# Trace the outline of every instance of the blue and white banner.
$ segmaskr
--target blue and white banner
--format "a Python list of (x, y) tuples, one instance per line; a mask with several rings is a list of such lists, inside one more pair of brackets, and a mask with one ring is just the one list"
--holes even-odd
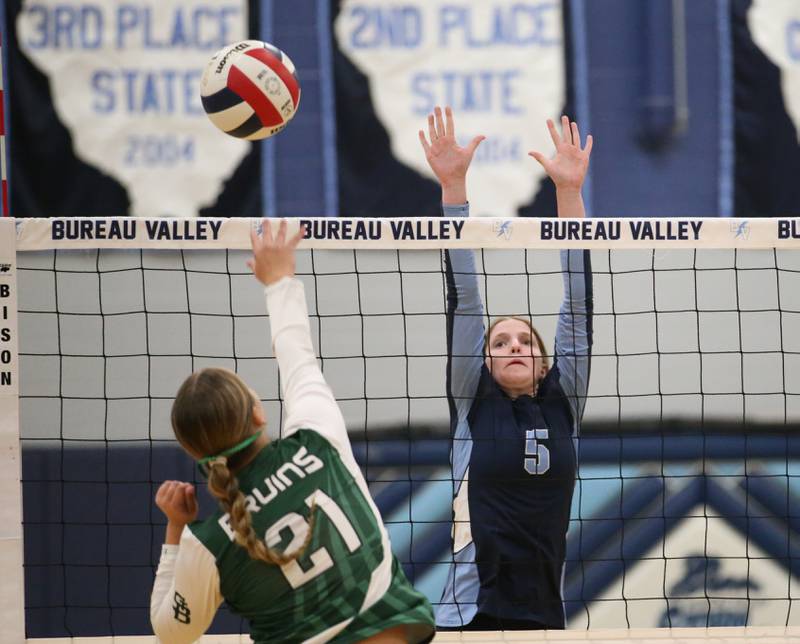
[[(623, 561), (609, 556), (610, 568), (616, 568), (616, 575), (607, 571), (608, 586), (573, 614), (568, 629), (611, 628), (627, 623), (630, 628), (689, 628), (763, 626), (782, 624), (795, 627), (800, 623), (793, 605), (791, 589), (797, 588), (798, 580), (786, 566), (787, 558), (762, 549), (758, 536), (770, 537), (775, 544), (780, 541), (765, 530), (766, 520), (756, 529), (762, 532), (755, 537), (736, 526), (738, 517), (716, 507), (705, 498), (678, 517), (669, 517), (663, 522), (678, 519), (666, 534), (659, 528), (652, 530), (651, 545), (638, 557)], [(630, 542), (639, 540), (643, 519), (626, 523), (624, 534), (616, 535), (631, 550)], [(740, 489), (730, 488), (724, 494), (736, 499), (746, 499)], [(780, 532), (779, 521), (770, 516), (770, 528)], [(659, 518), (649, 517), (646, 521), (661, 526)], [(590, 558), (584, 564), (588, 570), (595, 564)], [(746, 525), (759, 524), (749, 517)]]
[(427, 128), (426, 118), (436, 105), (451, 105), (456, 116), (456, 135), (464, 144), (480, 133), (488, 138), (477, 151), (469, 176), (469, 193), (473, 215), (515, 217), (519, 208), (531, 202), (545, 173), (528, 154), (531, 149), (551, 153), (553, 146), (544, 122), (549, 118), (557, 119), (564, 108), (566, 94), (562, 8), (561, 0), (462, 0), (456, 3), (439, 0), (420, 0), (398, 4), (390, 0), (343, 0), (333, 26), (337, 47), (368, 79), (370, 97), (377, 117), (389, 135), (391, 152), (399, 161), (424, 176), (432, 178), (416, 133)]
[(213, 204), (227, 179), (249, 150), (249, 143), (221, 135), (207, 120), (199, 99), (199, 83), (202, 70), (215, 51), (229, 43), (246, 38), (248, 0), (133, 0), (123, 3), (113, 0), (24, 0), (15, 23), (20, 49), (49, 80), (55, 112), (71, 135), (75, 156), (118, 181), (127, 191), (131, 204), (129, 213), (137, 216), (195, 216), (201, 207)]
[(753, 41), (769, 59), (779, 68), (781, 76), (781, 86), (786, 110), (795, 126), (798, 138), (800, 142), (800, 4), (795, 0), (753, 0), (748, 13), (748, 24)]
[(732, 90), (735, 120), (735, 174), (734, 215), (739, 217), (792, 216), (800, 214), (800, 183), (796, 180), (800, 173), (800, 4), (795, 0), (729, 0), (731, 9), (734, 86)]

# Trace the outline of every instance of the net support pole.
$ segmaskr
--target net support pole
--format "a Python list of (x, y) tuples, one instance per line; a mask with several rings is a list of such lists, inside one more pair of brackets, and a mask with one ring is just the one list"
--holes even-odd
[(10, 218), (0, 218), (0, 566), (3, 572), (0, 576), (0, 623), (2, 623), (3, 641), (21, 642), (25, 639), (24, 618), (24, 586), (21, 489), (21, 466), (19, 432), (17, 320), (15, 233), (15, 221)]
[(10, 216), (9, 203), (8, 178), (7, 133), (6, 121), (11, 117), (8, 108), (6, 86), (6, 81), (8, 70), (4, 48), (7, 41), (6, 17), (4, 8), (0, 8), (0, 216), (6, 217)]

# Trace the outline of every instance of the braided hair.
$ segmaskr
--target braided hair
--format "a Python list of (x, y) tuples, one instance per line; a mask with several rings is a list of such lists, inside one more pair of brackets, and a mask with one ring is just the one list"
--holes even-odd
[[(256, 401), (253, 393), (234, 372), (220, 368), (206, 368), (193, 373), (184, 382), (179, 389), (172, 407), (171, 422), (176, 438), (187, 451), (196, 458), (219, 454), (252, 436), (255, 430), (253, 412)], [(253, 444), (230, 456), (217, 456), (208, 460), (208, 487), (211, 494), (217, 499), (222, 510), (228, 514), (236, 543), (246, 549), (251, 558), (278, 565), (284, 564), (301, 556), (310, 542), (314, 524), (314, 505), (312, 504), (308, 530), (304, 543), (291, 553), (282, 553), (269, 548), (255, 532), (245, 496), (240, 489), (235, 471), (251, 460), (257, 447)]]

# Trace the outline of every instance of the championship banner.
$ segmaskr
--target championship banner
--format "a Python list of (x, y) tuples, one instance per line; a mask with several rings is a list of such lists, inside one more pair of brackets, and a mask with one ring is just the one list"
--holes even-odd
[(248, 0), (133, 0), (123, 3), (113, 0), (24, 0), (16, 19), (16, 36), (20, 50), (49, 81), (54, 110), (69, 133), (76, 157), (120, 183), (129, 195), (131, 215), (143, 217), (194, 217), (202, 207), (213, 204), (225, 183), (250, 149), (250, 143), (221, 135), (206, 118), (199, 98), (201, 72), (215, 51), (247, 36)]
[(753, 0), (748, 15), (748, 24), (753, 41), (781, 71), (781, 86), (786, 110), (796, 128), (798, 141), (800, 141), (800, 4), (795, 0)]
[[(444, 249), (449, 248), (542, 249), (584, 248), (589, 249), (763, 249), (800, 247), (800, 218), (788, 219), (650, 218), (624, 219), (452, 218), (435, 217), (399, 219), (360, 218), (291, 218), (287, 220), (289, 235), (303, 226), (305, 231), (299, 249)], [(261, 220), (242, 218), (231, 219), (213, 218), (160, 218), (142, 219), (120, 218), (17, 219), (17, 251), (94, 248), (160, 248), (201, 249), (216, 248), (249, 249), (251, 228), (260, 232)]]
[[(334, 40), (340, 52), (366, 77), (374, 113), (389, 138), (390, 153), (402, 164), (425, 178), (433, 178), (416, 133), (421, 129), (427, 133), (427, 117), (437, 105), (453, 107), (458, 141), (465, 146), (476, 134), (488, 137), (477, 150), (470, 172), (470, 199), (473, 215), (511, 217), (533, 200), (546, 173), (527, 153), (534, 149), (549, 155), (554, 148), (546, 127), (547, 118), (557, 120), (564, 110), (566, 97), (564, 35), (561, 0), (465, 0), (456, 4), (439, 0), (420, 0), (398, 4), (389, 0), (343, 0), (333, 24)], [(358, 165), (361, 157), (375, 158), (376, 135), (343, 141), (340, 129), (340, 145), (356, 146), (354, 165)], [(353, 174), (354, 193), (358, 194), (360, 176), (366, 192), (370, 190), (368, 176)], [(384, 169), (381, 181), (398, 186), (398, 178)]]
[(741, 217), (790, 216), (799, 214), (800, 184), (796, 179), (800, 174), (800, 4), (795, 0), (730, 0), (734, 58), (733, 62), (735, 114), (735, 215)]

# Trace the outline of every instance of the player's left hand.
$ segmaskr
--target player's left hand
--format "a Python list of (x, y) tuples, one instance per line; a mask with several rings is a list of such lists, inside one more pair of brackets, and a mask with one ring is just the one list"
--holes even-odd
[(157, 506), (165, 515), (171, 524), (182, 527), (194, 521), (198, 513), (198, 506), (194, 486), (190, 483), (178, 481), (164, 481), (156, 492), (155, 501)]
[(579, 129), (576, 122), (571, 122), (567, 116), (562, 116), (561, 121), (562, 131), (559, 135), (553, 120), (547, 119), (547, 126), (556, 149), (556, 154), (552, 159), (548, 159), (545, 155), (537, 151), (532, 151), (528, 154), (541, 164), (558, 189), (571, 190), (580, 190), (588, 170), (589, 160), (593, 144), (593, 138), (590, 134), (586, 139), (586, 144), (582, 147)]

